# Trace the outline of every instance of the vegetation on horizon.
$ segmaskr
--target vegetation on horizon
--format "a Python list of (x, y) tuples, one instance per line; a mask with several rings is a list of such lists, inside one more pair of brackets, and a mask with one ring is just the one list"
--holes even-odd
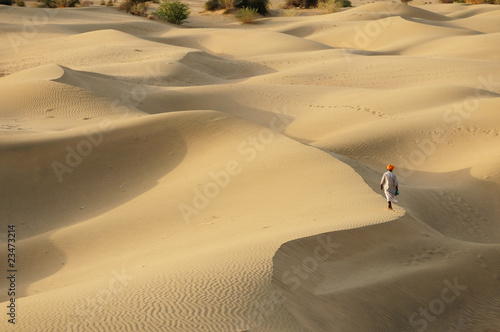
[(318, 5), (318, 9), (319, 9), (324, 13), (332, 13), (340, 11), (341, 7), (341, 6), (338, 0), (322, 0), (324, 1), (319, 1)]
[(190, 12), (189, 5), (178, 0), (163, 0), (158, 9), (153, 14), (159, 18), (168, 22), (179, 25), (183, 24), (188, 19)]
[(331, 12), (338, 11), (337, 9), (344, 7), (352, 7), (351, 1), (347, 0), (332, 0), (334, 1), (326, 0), (287, 0), (283, 8), (301, 8), (305, 9), (314, 8), (319, 8), (325, 11), (325, 9), (331, 10)]
[(258, 10), (254, 8), (244, 7), (240, 9), (239, 9), (235, 16), (242, 24), (253, 23), (258, 16)]
[(227, 13), (234, 8), (239, 9), (248, 8), (256, 10), (258, 14), (264, 15), (268, 15), (269, 0), (209, 0), (205, 2), (205, 10), (209, 11), (213, 11), (225, 9)]
[(498, 5), (500, 4), (500, 0), (465, 0), (465, 3), (470, 4), (494, 4)]
[(476, 4), (489, 4), (500, 5), (500, 0), (439, 0), (440, 3), (465, 3), (473, 5)]
[(126, 0), (120, 4), (118, 8), (120, 11), (124, 11), (133, 15), (140, 16), (145, 16), (149, 7), (149, 2), (145, 0)]
[(258, 13), (262, 15), (268, 15), (269, 0), (234, 0), (233, 4), (234, 8), (240, 8), (238, 9), (247, 8), (251, 8), (256, 9)]
[(223, 9), (222, 5), (221, 7), (221, 2), (218, 1), (220, 0), (209, 0), (205, 2), (204, 7), (206, 11), (214, 11)]
[(43, 0), (42, 4), (38, 7), (45, 8), (57, 8), (74, 7), (81, 2), (79, 1), (81, 0)]

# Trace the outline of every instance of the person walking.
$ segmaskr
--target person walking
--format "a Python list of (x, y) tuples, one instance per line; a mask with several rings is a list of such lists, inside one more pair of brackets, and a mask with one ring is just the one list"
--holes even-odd
[(388, 171), (383, 174), (380, 185), (381, 185), (381, 190), (383, 190), (386, 196), (388, 203), (388, 209), (393, 210), (392, 206), (392, 202), (398, 203), (395, 196), (399, 194), (398, 189), (398, 183), (397, 176), (393, 172), (395, 166), (391, 165), (387, 166)]

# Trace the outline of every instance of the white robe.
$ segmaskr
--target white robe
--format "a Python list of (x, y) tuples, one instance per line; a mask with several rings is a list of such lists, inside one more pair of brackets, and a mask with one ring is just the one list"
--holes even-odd
[(398, 186), (398, 182), (397, 177), (393, 172), (387, 171), (387, 172), (383, 174), (382, 179), (380, 184), (382, 185), (388, 202), (398, 202), (395, 197), (396, 186), (397, 187)]

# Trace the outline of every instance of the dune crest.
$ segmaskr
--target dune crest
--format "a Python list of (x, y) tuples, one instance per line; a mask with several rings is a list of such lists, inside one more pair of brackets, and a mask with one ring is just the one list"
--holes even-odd
[[(461, 4), (414, 6), (377, 2), (326, 15), (265, 18), (248, 27), (226, 21), (203, 26), (210, 18), (194, 12), (192, 26), (179, 27), (97, 6), (56, 10), (0, 6), (0, 139), (1, 243), (5, 243), (7, 226), (14, 223), (18, 231), (17, 331), (245, 331), (294, 332), (317, 331), (496, 331), (500, 325), (498, 317), (500, 178), (500, 64), (497, 50), (500, 31), (498, 6)], [(389, 212), (378, 182), (388, 163), (394, 164), (400, 181), (400, 203)], [(33, 34), (26, 34), (26, 17), (46, 17)], [(9, 301), (6, 283), (0, 283), (0, 298), (5, 309)], [(12, 325), (1, 319), (0, 330), (12, 331)], [(430, 308), (433, 317), (423, 315), (419, 308)], [(1, 250), (0, 259), (7, 262), (7, 251)]]

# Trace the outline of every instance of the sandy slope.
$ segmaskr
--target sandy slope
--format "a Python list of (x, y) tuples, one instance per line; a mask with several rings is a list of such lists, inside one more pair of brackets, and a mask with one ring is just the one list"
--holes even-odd
[[(1, 242), (5, 244), (8, 223), (17, 225), (17, 319), (15, 327), (4, 318), (0, 322), (1, 330), (35, 331), (419, 331), (500, 331), (498, 316), (500, 169), (500, 68), (498, 49), (500, 10), (495, 6), (438, 5), (415, 7), (379, 2), (328, 15), (266, 18), (254, 26), (225, 25), (220, 28), (180, 28), (98, 7), (52, 10), (0, 6), (0, 96)], [(395, 164), (401, 187), (401, 205), (388, 212), (378, 184), (386, 163)], [(456, 279), (464, 288), (430, 319), (420, 315), (419, 307), (437, 306), (443, 289)], [(7, 283), (1, 283), (2, 308), (8, 303)], [(0, 260), (7, 262), (7, 250), (1, 250)]]

